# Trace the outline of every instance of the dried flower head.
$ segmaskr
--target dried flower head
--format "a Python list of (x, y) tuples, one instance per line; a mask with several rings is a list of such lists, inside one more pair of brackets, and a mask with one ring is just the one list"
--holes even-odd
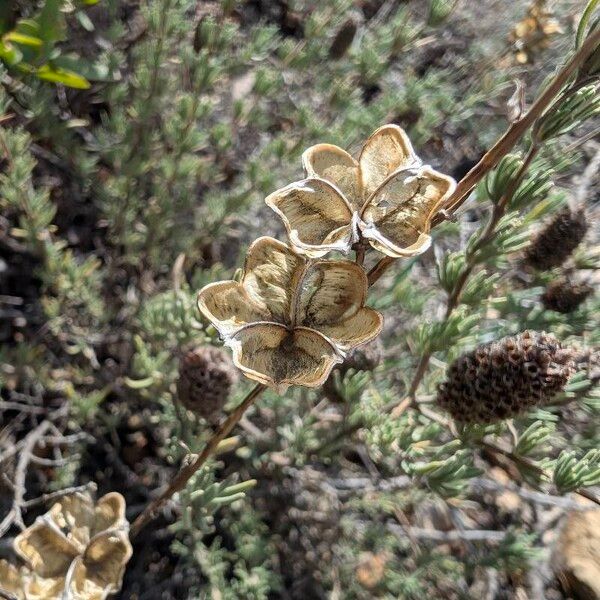
[(382, 317), (378, 312), (364, 305), (367, 293), (367, 279), (364, 270), (354, 263), (347, 261), (311, 261), (295, 252), (292, 248), (272, 238), (264, 237), (255, 241), (249, 249), (241, 282), (227, 281), (210, 284), (201, 290), (198, 297), (199, 309), (215, 326), (227, 345), (232, 348), (234, 362), (248, 378), (280, 389), (290, 385), (319, 386), (325, 381), (334, 365), (342, 361), (345, 352), (374, 339), (382, 328)]
[(554, 17), (553, 11), (547, 7), (547, 0), (533, 0), (527, 11), (526, 16), (514, 26), (509, 37), (514, 46), (516, 61), (521, 64), (534, 62), (536, 55), (549, 46), (552, 36), (562, 32), (559, 22)]
[(128, 523), (125, 518), (125, 501), (119, 493), (108, 493), (94, 504), (91, 494), (78, 492), (62, 498), (47, 512), (15, 538), (14, 544), (15, 552), (26, 562), (32, 576), (24, 578), (24, 597), (28, 599), (51, 600), (69, 597), (90, 600), (103, 600), (120, 589), (126, 564), (130, 558), (132, 551), (128, 536)]
[(374, 248), (391, 257), (413, 256), (425, 251), (432, 241), (429, 234), (432, 219), (455, 189), (455, 180), (422, 165), (404, 131), (396, 125), (385, 125), (374, 132), (362, 148), (358, 161), (341, 148), (330, 144), (318, 144), (305, 151), (302, 159), (307, 178), (289, 185), (269, 195), (265, 202), (282, 218), (292, 245), (300, 251), (312, 257), (321, 257), (333, 250), (347, 252), (358, 239), (360, 233)]
[(177, 385), (178, 398), (185, 407), (205, 419), (212, 420), (219, 416), (229, 396), (231, 390), (238, 378), (237, 372), (228, 354), (217, 348), (205, 346), (192, 349), (183, 355), (180, 361)]
[(24, 591), (25, 582), (30, 576), (29, 572), (24, 568), (19, 569), (4, 560), (0, 560), (0, 590), (3, 592), (20, 600), (25, 600)]
[(525, 252), (525, 263), (538, 270), (545, 270), (559, 266), (565, 262), (582, 241), (588, 228), (585, 212), (581, 209), (574, 211), (567, 207), (559, 212), (541, 229)]
[(575, 311), (593, 292), (593, 287), (586, 283), (579, 283), (573, 282), (566, 278), (562, 278), (553, 281), (548, 285), (541, 298), (543, 304), (546, 309), (566, 314)]
[(497, 341), (480, 345), (473, 351), (461, 356), (449, 367), (445, 381), (439, 386), (437, 398), (439, 405), (450, 413), (457, 421), (467, 423), (488, 423), (512, 417), (534, 406), (543, 406), (563, 389), (574, 370), (573, 350), (563, 348), (553, 335), (527, 331), (515, 336), (509, 336)]

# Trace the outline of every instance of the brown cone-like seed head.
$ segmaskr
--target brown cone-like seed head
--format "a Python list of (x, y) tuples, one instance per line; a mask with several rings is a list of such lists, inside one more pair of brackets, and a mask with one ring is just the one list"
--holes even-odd
[(448, 370), (446, 380), (438, 387), (437, 403), (452, 415), (456, 421), (464, 423), (488, 423), (512, 417), (535, 406), (542, 406), (552, 399), (555, 394), (563, 390), (574, 370), (574, 353), (571, 349), (563, 348), (557, 339), (551, 334), (526, 331), (519, 335), (505, 337), (498, 341), (479, 345), (474, 351), (462, 355), (452, 363)]
[(188, 351), (181, 357), (177, 385), (178, 398), (185, 407), (199, 416), (212, 421), (219, 416), (227, 400), (232, 388), (238, 380), (238, 373), (228, 354), (220, 349), (208, 346), (201, 346)]
[(344, 23), (336, 34), (329, 49), (329, 57), (333, 59), (340, 59), (347, 51), (353, 42), (357, 29), (357, 24), (355, 20), (351, 18)]
[(525, 252), (525, 263), (538, 270), (545, 270), (559, 266), (565, 262), (582, 241), (588, 228), (587, 222), (584, 210), (573, 211), (567, 207), (556, 214), (536, 236), (531, 244)]
[(576, 310), (593, 292), (593, 288), (588, 283), (576, 283), (572, 282), (567, 279), (561, 278), (550, 283), (547, 287), (541, 298), (543, 304), (546, 309), (562, 313), (570, 313)]

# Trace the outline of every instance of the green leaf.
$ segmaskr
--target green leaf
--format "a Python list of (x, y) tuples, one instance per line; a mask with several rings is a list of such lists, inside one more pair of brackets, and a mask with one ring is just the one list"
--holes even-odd
[(44, 65), (36, 71), (36, 75), (43, 80), (62, 84), (68, 87), (78, 89), (88, 89), (92, 86), (86, 78), (72, 71), (49, 65)]
[(93, 23), (86, 13), (81, 11), (76, 12), (76, 16), (80, 24), (86, 31), (90, 32), (94, 31), (95, 28)]
[(588, 24), (595, 10), (600, 4), (600, 0), (590, 0), (585, 8), (581, 18), (577, 29), (576, 38), (576, 47), (577, 49), (582, 45), (585, 35)]
[(0, 59), (6, 63), (10, 66), (13, 66), (19, 63), (22, 59), (22, 54), (19, 49), (12, 45), (0, 40)]
[(12, 31), (4, 35), (4, 39), (18, 44), (30, 47), (37, 48), (41, 48), (43, 44), (43, 40), (39, 38), (35, 37), (15, 31)]
[(61, 10), (63, 4), (63, 0), (46, 0), (38, 18), (38, 22), (40, 27), (40, 36), (48, 46), (64, 39), (64, 35), (66, 30), (66, 25), (64, 16)]

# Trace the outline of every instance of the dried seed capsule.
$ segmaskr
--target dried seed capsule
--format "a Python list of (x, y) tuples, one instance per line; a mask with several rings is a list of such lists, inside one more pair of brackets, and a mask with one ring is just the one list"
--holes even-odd
[(357, 23), (352, 19), (348, 19), (341, 27), (335, 36), (329, 50), (329, 57), (336, 60), (342, 58), (353, 42), (357, 29)]
[(231, 389), (237, 381), (238, 374), (228, 354), (218, 348), (203, 346), (188, 351), (181, 357), (177, 385), (178, 398), (185, 407), (199, 416), (209, 420), (213, 420), (218, 417), (229, 396)]
[(525, 253), (525, 263), (538, 270), (545, 270), (559, 266), (564, 263), (582, 241), (588, 228), (586, 217), (583, 209), (573, 211), (568, 207), (557, 213), (537, 235)]
[(574, 283), (565, 278), (561, 278), (550, 283), (541, 297), (542, 303), (546, 309), (562, 313), (570, 313), (576, 310), (593, 292), (593, 288), (588, 283)]
[(449, 367), (446, 379), (438, 388), (437, 402), (459, 422), (468, 423), (488, 423), (512, 417), (532, 407), (544, 405), (557, 393), (563, 390), (574, 370), (574, 353), (571, 349), (563, 348), (556, 338), (550, 334), (525, 331), (521, 334), (478, 346), (474, 351), (462, 355)]

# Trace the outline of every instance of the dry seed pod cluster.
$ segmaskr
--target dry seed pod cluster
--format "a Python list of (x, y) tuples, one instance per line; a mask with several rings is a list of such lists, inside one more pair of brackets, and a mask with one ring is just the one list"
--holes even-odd
[(238, 377), (237, 372), (229, 356), (220, 349), (208, 346), (190, 349), (181, 357), (177, 385), (178, 398), (185, 407), (199, 416), (208, 420), (212, 420), (219, 416)]
[(574, 211), (567, 207), (556, 214), (536, 236), (531, 244), (525, 252), (525, 263), (538, 270), (547, 270), (561, 265), (567, 260), (582, 241), (588, 229), (588, 225), (584, 210), (580, 209)]
[(437, 403), (450, 413), (456, 421), (464, 423), (488, 423), (512, 417), (533, 407), (546, 405), (558, 392), (563, 390), (574, 370), (575, 364), (573, 351), (563, 347), (553, 335), (528, 331), (515, 336), (509, 336), (497, 341), (480, 345), (474, 351), (462, 355), (449, 367), (445, 381), (438, 388)]
[(0, 561), (0, 588), (20, 600), (104, 600), (111, 594), (120, 590), (125, 567), (131, 556), (132, 550), (128, 535), (129, 525), (125, 517), (125, 501), (121, 495), (113, 492), (105, 495), (95, 503), (90, 492), (77, 492), (59, 499), (49, 510), (14, 539), (14, 550), (27, 566), (19, 569), (4, 561)]
[(319, 386), (327, 379), (332, 369), (356, 348), (376, 338), (381, 331), (383, 319), (377, 311), (365, 306), (368, 284), (366, 273), (360, 265), (346, 260), (321, 260), (330, 251), (349, 252), (354, 243), (362, 239), (375, 249), (391, 257), (413, 256), (424, 252), (431, 243), (430, 231), (432, 220), (455, 189), (454, 180), (420, 163), (404, 130), (394, 125), (387, 125), (378, 129), (365, 143), (357, 161), (342, 149), (330, 144), (319, 144), (308, 149), (302, 157), (307, 177), (267, 196), (266, 202), (282, 219), (288, 233), (289, 245), (268, 237), (258, 238), (249, 249), (241, 282), (227, 281), (210, 284), (200, 291), (198, 301), (200, 311), (218, 330), (226, 345), (232, 349), (234, 362), (248, 378), (281, 390), (290, 385)]
[(382, 328), (382, 317), (378, 312), (364, 305), (367, 293), (367, 279), (364, 270), (356, 264), (348, 261), (310, 261), (304, 256), (295, 253), (292, 248), (272, 238), (264, 237), (255, 241), (249, 249), (241, 282), (231, 281), (214, 283), (201, 290), (198, 300), (200, 310), (215, 326), (228, 346), (232, 348), (234, 362), (248, 378), (281, 389), (296, 383), (311, 387), (322, 385), (332, 368), (344, 358), (344, 352), (375, 338)]
[(546, 309), (566, 314), (575, 311), (593, 292), (593, 287), (586, 283), (578, 283), (572, 282), (565, 278), (561, 278), (552, 282), (548, 285), (541, 298), (543, 304)]
[(432, 220), (455, 189), (455, 180), (421, 164), (404, 130), (392, 124), (380, 128), (366, 141), (357, 160), (341, 148), (330, 144), (317, 144), (304, 152), (302, 160), (307, 177), (278, 190), (267, 197), (266, 202), (283, 220), (291, 243), (297, 250), (313, 257), (321, 257), (333, 250), (348, 252), (361, 235), (375, 249), (389, 256), (397, 258), (413, 256), (424, 252), (431, 244), (430, 229)]

